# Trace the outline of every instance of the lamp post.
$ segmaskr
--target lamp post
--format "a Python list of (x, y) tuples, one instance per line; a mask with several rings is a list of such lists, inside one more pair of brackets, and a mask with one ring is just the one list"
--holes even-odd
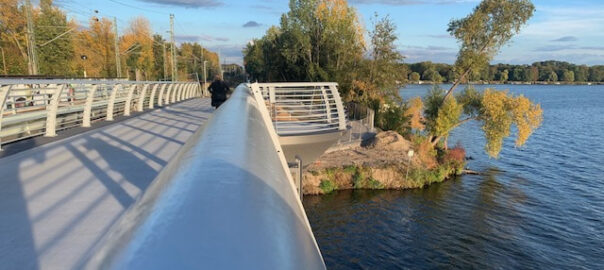
[[(86, 59), (87, 61), (87, 57), (88, 56), (84, 55), (79, 56), (81, 57), (81, 59), (85, 61)], [(84, 78), (87, 78), (87, 74), (85, 66), (84, 67)]]

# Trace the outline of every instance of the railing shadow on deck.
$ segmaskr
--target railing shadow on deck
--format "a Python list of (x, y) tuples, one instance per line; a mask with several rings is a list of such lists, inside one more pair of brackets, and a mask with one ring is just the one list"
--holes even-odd
[[(158, 130), (149, 126), (144, 129), (137, 128), (134, 124), (149, 123), (135, 119), (131, 119), (101, 130), (97, 130), (38, 149), (32, 149), (33, 152), (14, 155), (0, 160), (0, 165), (3, 169), (0, 178), (0, 215), (8, 221), (0, 224), (0, 260), (3, 264), (0, 268), (15, 269), (39, 269), (42, 263), (54, 262), (71, 259), (63, 257), (66, 251), (56, 249), (74, 249), (64, 245), (66, 241), (78, 241), (77, 237), (90, 240), (89, 246), (79, 246), (80, 250), (71, 250), (67, 256), (83, 256), (90, 252), (93, 245), (115, 221), (148, 187), (159, 171), (185, 142), (194, 131), (188, 121), (168, 120), (149, 124), (157, 126), (163, 122), (168, 126)], [(58, 262), (59, 268), (69, 268), (74, 267)], [(207, 117), (196, 117), (199, 126)], [(115, 211), (104, 213), (104, 206), (108, 206)], [(93, 230), (86, 227), (94, 222)], [(171, 136), (158, 137), (157, 133)], [(172, 107), (171, 111), (179, 110)]]

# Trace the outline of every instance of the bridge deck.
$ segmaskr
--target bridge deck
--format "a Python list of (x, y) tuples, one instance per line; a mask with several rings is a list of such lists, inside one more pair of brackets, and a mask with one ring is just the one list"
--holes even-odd
[(208, 99), (195, 99), (150, 112), (134, 118), (23, 152), (0, 160), (0, 269), (71, 269), (78, 265), (107, 230), (149, 185), (159, 172), (184, 143), (207, 119), (213, 110)]

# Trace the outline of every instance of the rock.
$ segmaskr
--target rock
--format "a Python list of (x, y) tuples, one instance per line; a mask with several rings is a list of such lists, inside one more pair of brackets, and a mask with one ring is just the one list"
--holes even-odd
[(385, 132), (380, 132), (370, 141), (368, 146), (369, 148), (384, 149), (403, 151), (408, 151), (410, 147), (410, 142), (404, 139), (401, 135), (394, 131), (387, 131)]

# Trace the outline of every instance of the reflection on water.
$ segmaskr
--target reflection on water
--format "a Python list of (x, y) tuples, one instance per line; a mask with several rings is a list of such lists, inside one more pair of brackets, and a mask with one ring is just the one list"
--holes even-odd
[[(601, 269), (604, 264), (604, 135), (604, 87), (559, 86), (510, 87), (512, 92), (522, 93), (541, 103), (545, 114), (544, 126), (532, 136), (525, 148), (515, 149), (512, 140), (506, 140), (504, 152), (499, 160), (488, 159), (483, 150), (484, 140), (476, 123), (470, 123), (465, 129), (456, 131), (450, 142), (460, 141), (474, 159), (469, 164), (473, 169), (486, 172), (483, 176), (468, 175), (423, 189), (402, 191), (344, 191), (324, 196), (306, 196), (303, 203), (329, 269), (465, 268), (494, 269), (538, 268), (543, 269)], [(427, 89), (417, 87), (410, 92), (420, 95)]]

